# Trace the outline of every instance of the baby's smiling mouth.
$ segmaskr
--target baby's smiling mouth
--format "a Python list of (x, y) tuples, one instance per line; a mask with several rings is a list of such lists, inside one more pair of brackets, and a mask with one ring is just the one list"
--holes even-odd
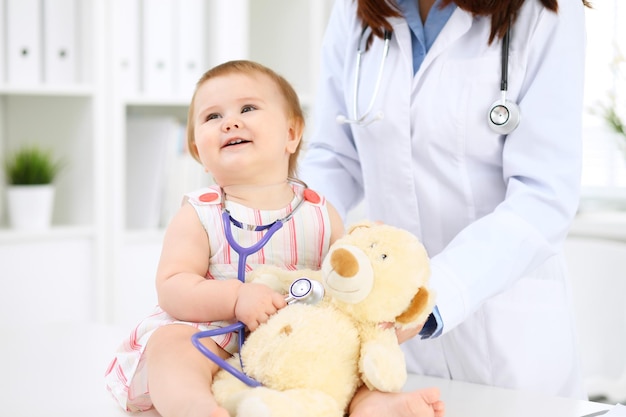
[(234, 139), (232, 139), (226, 142), (223, 147), (225, 147), (237, 145), (244, 143), (249, 143), (250, 141), (244, 139), (238, 138)]

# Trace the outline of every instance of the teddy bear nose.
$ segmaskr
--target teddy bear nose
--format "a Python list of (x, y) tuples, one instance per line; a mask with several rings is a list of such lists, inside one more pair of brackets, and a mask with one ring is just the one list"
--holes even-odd
[(350, 278), (356, 275), (359, 270), (359, 265), (357, 260), (354, 256), (349, 250), (343, 248), (339, 248), (332, 252), (330, 262), (332, 267), (337, 274), (345, 278)]

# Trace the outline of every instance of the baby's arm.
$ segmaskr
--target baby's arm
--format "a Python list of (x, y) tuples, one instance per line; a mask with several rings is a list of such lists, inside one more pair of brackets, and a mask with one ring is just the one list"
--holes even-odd
[(157, 273), (156, 285), (159, 304), (164, 310), (177, 319), (194, 322), (238, 319), (251, 328), (255, 328), (261, 323), (267, 320), (268, 315), (285, 305), (283, 296), (258, 284), (243, 284), (238, 280), (213, 280), (205, 278), (210, 256), (208, 237), (193, 207), (189, 204), (184, 204), (172, 220), (166, 231)]
[(327, 201), (328, 212), (331, 226), (330, 245), (331, 245), (338, 239), (342, 237), (345, 233), (345, 228), (342, 220), (339, 214), (332, 204)]

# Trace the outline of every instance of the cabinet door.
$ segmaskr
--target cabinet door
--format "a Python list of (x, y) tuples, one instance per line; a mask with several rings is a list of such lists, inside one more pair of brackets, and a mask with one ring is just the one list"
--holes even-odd
[(92, 242), (89, 238), (67, 238), (60, 242), (53, 239), (40, 239), (36, 241), (1, 242), (0, 246), (0, 324), (7, 327), (64, 322), (90, 321), (95, 319), (96, 294), (92, 291), (93, 283), (92, 263), (94, 254)]
[(585, 382), (590, 397), (604, 397), (613, 402), (622, 401), (626, 395), (626, 243), (622, 242), (589, 237), (579, 237), (569, 236), (565, 245), (566, 258), (571, 280), (575, 312), (577, 321)]

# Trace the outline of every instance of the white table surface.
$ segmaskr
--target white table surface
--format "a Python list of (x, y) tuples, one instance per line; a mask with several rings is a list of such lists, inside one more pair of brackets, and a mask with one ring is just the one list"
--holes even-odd
[[(117, 345), (127, 334), (127, 330), (98, 324), (77, 323), (45, 325), (38, 328), (0, 328), (1, 339), (0, 348), (0, 416), (13, 417), (124, 417), (128, 415), (117, 406), (104, 387), (104, 372)], [(609, 409), (609, 405), (590, 402), (548, 397), (539, 395), (454, 381), (412, 375), (408, 381), (406, 389), (431, 386), (438, 386), (446, 403), (447, 417), (550, 417), (583, 416)], [(139, 414), (143, 417), (158, 417), (158, 413), (151, 411)]]
[(600, 414), (612, 407), (610, 405), (586, 401), (581, 401), (558, 397), (552, 397), (534, 393), (518, 391), (463, 382), (423, 376), (411, 375), (404, 390), (433, 386), (439, 387), (446, 406), (446, 417), (563, 417), (574, 416), (579, 417)]

